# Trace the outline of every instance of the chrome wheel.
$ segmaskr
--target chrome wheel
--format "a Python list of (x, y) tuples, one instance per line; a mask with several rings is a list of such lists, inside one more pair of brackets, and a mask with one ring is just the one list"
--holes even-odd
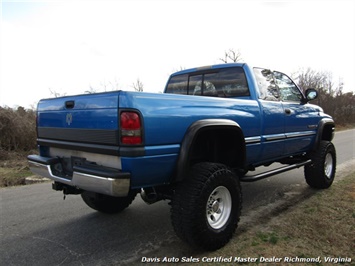
[(219, 186), (213, 190), (208, 199), (206, 206), (206, 214), (208, 223), (212, 228), (216, 230), (222, 228), (227, 222), (230, 216), (232, 208), (232, 200), (231, 195), (228, 189), (223, 186)]
[(304, 173), (305, 173), (305, 177), (307, 184), (313, 188), (319, 189), (323, 189), (328, 188), (332, 185), (335, 177), (336, 167), (336, 151), (334, 145), (329, 141), (321, 141), (318, 148), (310, 153), (310, 157), (312, 160), (312, 164), (306, 165)]
[(332, 154), (328, 153), (327, 154), (325, 158), (324, 167), (325, 175), (327, 179), (331, 179), (333, 170), (333, 159)]
[(171, 209), (173, 227), (178, 236), (183, 240), (196, 247), (202, 248), (206, 250), (215, 250), (220, 248), (226, 244), (232, 237), (238, 224), (241, 212), (242, 198), (241, 188), (238, 176), (226, 166), (222, 164), (203, 162), (193, 165), (186, 180), (177, 186), (172, 199), (172, 211)]

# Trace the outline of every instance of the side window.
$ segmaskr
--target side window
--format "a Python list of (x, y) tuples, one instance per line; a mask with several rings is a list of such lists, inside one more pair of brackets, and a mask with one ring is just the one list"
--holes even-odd
[(294, 101), (298, 102), (303, 98), (302, 94), (298, 88), (290, 78), (286, 75), (282, 73), (278, 72), (274, 72), (274, 75), (277, 87), (279, 88), (280, 93), (280, 97), (282, 101)]
[(253, 69), (259, 90), (260, 95), (259, 98), (264, 100), (273, 101), (279, 101), (280, 96), (279, 93), (278, 89), (275, 83), (275, 78), (274, 80), (273, 72), (267, 69), (255, 68)]
[(180, 75), (171, 77), (168, 83), (167, 90), (166, 88), (166, 93), (179, 94), (187, 95), (187, 89), (188, 75), (186, 74), (183, 75)]
[[(249, 96), (250, 94), (245, 75), (244, 70), (240, 67), (236, 67), (234, 68), (228, 68), (222, 69), (217, 73), (208, 76), (206, 73), (205, 77), (207, 78), (206, 80), (210, 81), (214, 85), (215, 91), (216, 96), (223, 97), (234, 97)], [(210, 93), (209, 91), (209, 96), (211, 96)]]

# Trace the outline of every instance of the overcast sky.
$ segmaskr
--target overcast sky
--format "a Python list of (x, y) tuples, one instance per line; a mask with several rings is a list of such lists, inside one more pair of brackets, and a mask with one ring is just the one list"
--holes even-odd
[(162, 92), (169, 74), (181, 68), (189, 68), (220, 63), (225, 51), (229, 49), (240, 50), (244, 62), (257, 66), (268, 67), (290, 74), (300, 68), (310, 67), (316, 70), (332, 71), (335, 84), (342, 77), (346, 91), (355, 91), (355, 1), (311, 1), (283, 1), (181, 0), (141, 1), (137, 0), (97, 1), (12, 1), (2, 0), (1, 35), (0, 106), (20, 106), (29, 107), (42, 98), (51, 97), (50, 90), (67, 95), (83, 93), (92, 87), (98, 91), (116, 89), (133, 90), (132, 85), (139, 77), (146, 92)]

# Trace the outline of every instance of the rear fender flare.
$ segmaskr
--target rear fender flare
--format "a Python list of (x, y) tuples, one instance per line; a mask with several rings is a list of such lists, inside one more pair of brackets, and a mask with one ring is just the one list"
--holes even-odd
[(246, 148), (244, 136), (243, 132), (239, 124), (234, 121), (226, 119), (205, 119), (194, 122), (187, 130), (181, 145), (180, 151), (176, 166), (175, 174), (172, 182), (177, 182), (181, 181), (186, 177), (188, 172), (191, 165), (189, 165), (190, 156), (194, 142), (196, 141), (200, 133), (207, 131), (219, 130), (223, 129), (233, 131), (233, 136), (235, 132), (235, 136), (237, 139), (238, 137), (242, 147), (238, 147), (242, 157), (242, 162), (240, 163), (244, 166), (246, 159)]

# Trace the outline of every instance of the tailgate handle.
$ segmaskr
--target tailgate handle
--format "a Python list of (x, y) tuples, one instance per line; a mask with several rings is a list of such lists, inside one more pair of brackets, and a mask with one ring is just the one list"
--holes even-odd
[(75, 102), (76, 101), (66, 101), (65, 103), (65, 107), (68, 109), (70, 109), (74, 108)]

